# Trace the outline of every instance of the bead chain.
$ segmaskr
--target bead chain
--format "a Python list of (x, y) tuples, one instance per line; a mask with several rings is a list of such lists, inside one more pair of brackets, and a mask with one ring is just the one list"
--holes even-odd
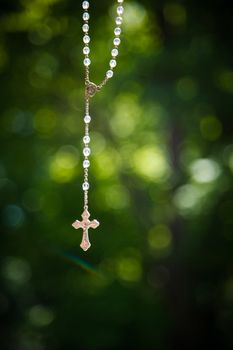
[[(124, 0), (117, 0), (118, 5), (117, 8), (117, 16), (115, 22), (117, 26), (114, 30), (115, 37), (113, 41), (114, 48), (111, 51), (111, 58), (109, 63), (110, 69), (106, 73), (105, 77), (102, 82), (98, 85), (91, 83), (89, 79), (89, 67), (91, 63), (89, 56), (90, 50), (89, 45), (90, 41), (89, 30), (89, 26), (88, 22), (90, 17), (88, 10), (90, 5), (88, 1), (83, 1), (82, 6), (84, 11), (83, 15), (83, 19), (84, 23), (82, 27), (83, 33), (84, 31), (83, 41), (85, 45), (83, 49), (83, 53), (85, 56), (83, 63), (85, 67), (85, 84), (86, 88), (85, 101), (85, 114), (84, 118), (85, 128), (85, 135), (83, 138), (84, 147), (83, 150), (84, 159), (83, 163), (84, 173), (84, 181), (82, 185), (82, 188), (84, 192), (84, 209), (88, 210), (88, 191), (90, 186), (88, 180), (88, 169), (90, 165), (89, 157), (91, 152), (89, 145), (90, 141), (89, 130), (89, 125), (91, 121), (91, 118), (89, 114), (89, 99), (98, 91), (104, 86), (109, 79), (113, 77), (113, 69), (117, 66), (116, 58), (119, 52), (118, 48), (121, 42), (119, 37), (121, 33), (122, 16), (124, 9), (122, 5)], [(91, 94), (87, 88), (95, 89)]]

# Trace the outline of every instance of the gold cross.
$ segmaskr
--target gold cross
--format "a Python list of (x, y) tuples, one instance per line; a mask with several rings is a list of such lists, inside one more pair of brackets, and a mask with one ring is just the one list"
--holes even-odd
[(88, 231), (89, 228), (94, 228), (94, 229), (98, 227), (100, 223), (96, 220), (91, 221), (89, 220), (90, 214), (87, 209), (84, 209), (84, 210), (81, 216), (82, 216), (83, 220), (81, 221), (77, 220), (71, 225), (76, 229), (82, 228), (83, 230), (82, 243), (81, 241), (80, 247), (85, 251), (89, 249), (91, 245), (89, 240)]

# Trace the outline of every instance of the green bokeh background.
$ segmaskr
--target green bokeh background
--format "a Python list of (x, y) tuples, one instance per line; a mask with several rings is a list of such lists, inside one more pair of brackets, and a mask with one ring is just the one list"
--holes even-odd
[[(90, 232), (92, 247), (87, 253), (80, 250), (81, 230), (75, 231), (70, 224), (82, 214), (82, 148), (84, 103), (83, 96), (82, 12), (80, 0), (2, 0), (1, 4), (0, 27), (1, 152), (0, 173), (1, 226), (0, 265), (0, 350), (89, 350), (142, 349), (174, 350), (179, 349), (230, 349), (233, 344), (232, 331), (233, 276), (232, 261), (233, 231), (232, 226), (233, 194), (232, 175), (233, 170), (232, 111), (233, 76), (231, 50), (232, 40), (232, 12), (225, 2), (215, 3), (208, 1), (125, 1), (125, 9), (122, 41), (118, 63), (113, 78), (91, 102), (91, 121), (90, 213), (102, 223), (99, 228)], [(112, 44), (115, 10), (115, 1), (91, 1), (91, 80), (99, 84), (108, 66)]]

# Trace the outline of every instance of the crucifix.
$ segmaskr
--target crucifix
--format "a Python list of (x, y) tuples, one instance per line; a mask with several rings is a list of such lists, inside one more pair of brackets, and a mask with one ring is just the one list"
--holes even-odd
[(73, 222), (72, 226), (76, 229), (82, 228), (83, 230), (82, 243), (81, 241), (80, 247), (85, 251), (89, 249), (91, 245), (89, 240), (88, 231), (89, 228), (96, 228), (99, 226), (99, 222), (96, 220), (89, 221), (90, 214), (87, 209), (84, 209), (84, 210), (81, 216), (82, 216), (82, 221), (77, 220), (74, 222)]

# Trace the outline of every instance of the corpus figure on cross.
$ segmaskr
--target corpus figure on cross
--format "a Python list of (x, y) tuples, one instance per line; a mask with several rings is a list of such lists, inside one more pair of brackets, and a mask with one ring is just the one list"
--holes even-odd
[(91, 245), (89, 240), (88, 231), (89, 228), (96, 228), (99, 226), (99, 222), (96, 220), (89, 221), (90, 214), (87, 209), (84, 209), (84, 210), (81, 216), (82, 216), (83, 220), (81, 221), (77, 220), (71, 225), (76, 229), (82, 228), (83, 230), (83, 234), (82, 241), (80, 245), (81, 248), (85, 251), (89, 249)]

